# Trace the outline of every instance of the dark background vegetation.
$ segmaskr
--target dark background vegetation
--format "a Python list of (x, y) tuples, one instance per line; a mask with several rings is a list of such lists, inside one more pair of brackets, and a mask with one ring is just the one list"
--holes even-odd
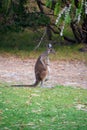
[[(78, 1), (72, 0), (74, 1), (66, 0), (58, 0), (60, 1), (54, 0), (51, 1), (47, 0), (4, 0), (0, 1), (0, 47), (2, 51), (2, 48), (9, 50), (9, 48), (21, 50), (25, 49), (25, 51), (28, 47), (28, 50), (33, 50), (33, 49), (41, 40), (42, 44), (42, 47), (46, 45), (46, 44), (50, 42), (54, 44), (63, 46), (66, 45), (71, 45), (73, 46), (75, 44), (82, 44), (81, 46), (83, 47), (80, 51), (87, 51), (87, 47), (84, 47), (83, 46), (87, 44), (87, 23), (86, 25), (87, 20), (87, 16), (85, 13), (85, 7), (83, 6), (81, 14), (81, 19), (80, 23), (76, 22), (78, 21), (74, 19), (75, 15), (75, 11), (76, 9), (80, 10), (81, 6), (81, 1), (76, 0)], [(70, 17), (71, 17), (70, 21), (67, 20), (68, 22), (65, 27), (64, 32), (62, 38), (60, 35), (61, 30), (62, 26), (62, 21), (64, 21), (64, 18), (62, 18), (58, 26), (55, 25), (55, 22), (57, 17), (60, 12), (65, 6), (69, 7), (70, 4), (73, 4), (72, 8), (70, 12)], [(43, 35), (45, 31), (45, 35), (43, 39), (40, 39), (44, 36)], [(24, 33), (24, 37), (23, 35)]]

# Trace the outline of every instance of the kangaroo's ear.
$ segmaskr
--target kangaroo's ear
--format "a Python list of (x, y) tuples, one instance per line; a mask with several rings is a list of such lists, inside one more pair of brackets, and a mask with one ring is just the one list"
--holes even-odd
[(47, 47), (50, 48), (52, 48), (52, 44), (50, 42)]

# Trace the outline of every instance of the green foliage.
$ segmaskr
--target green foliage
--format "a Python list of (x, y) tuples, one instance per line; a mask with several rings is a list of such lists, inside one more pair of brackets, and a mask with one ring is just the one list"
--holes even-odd
[(0, 8), (0, 16), (1, 20), (0, 23), (0, 32), (13, 31), (14, 31), (18, 32), (21, 28), (15, 21), (15, 19), (20, 18), (18, 19), (22, 19), (22, 17), (25, 13), (25, 7), (24, 7), (27, 0), (22, 1), (24, 0), (14, 0), (16, 1), (8, 0), (2, 0)]
[(51, 8), (52, 6), (52, 0), (46, 0), (46, 6)]
[[(84, 19), (84, 18), (86, 15), (85, 13), (84, 15), (85, 5), (85, 0), (77, 1), (79, 3), (78, 8), (75, 6), (75, 2), (77, 2), (73, 0), (71, 1), (51, 0), (46, 0), (42, 1), (43, 4), (41, 5), (43, 9), (44, 13), (41, 13), (39, 10), (36, 0), (35, 3), (32, 3), (32, 1), (24, 0), (3, 0), (1, 1), (0, 2), (0, 32), (13, 31), (19, 32), (21, 29), (21, 31), (25, 29), (26, 28), (30, 27), (34, 29), (38, 29), (38, 27), (43, 26), (50, 25), (54, 25), (55, 18), (56, 20), (56, 25), (59, 26), (60, 29), (53, 26), (56, 30), (57, 30), (58, 29), (58, 33), (60, 30), (60, 35), (63, 36), (64, 29), (65, 29), (67, 24), (70, 25), (71, 21), (75, 21), (77, 20), (79, 22), (81, 18), (81, 23), (83, 23)], [(86, 29), (84, 31), (84, 33), (81, 39), (83, 39), (80, 41), (87, 41), (86, 38)], [(52, 14), (48, 14), (49, 8), (53, 11), (54, 9), (54, 15), (56, 16), (52, 16), (53, 12)], [(79, 33), (77, 33), (77, 36), (78, 38), (75, 37), (77, 40), (80, 39), (78, 34), (81, 34)], [(32, 9), (29, 8), (29, 4), (32, 5)], [(85, 27), (86, 28), (86, 25), (84, 25), (84, 29)], [(44, 6), (45, 4), (47, 6), (45, 7)], [(47, 8), (48, 6), (48, 11)], [(46, 10), (45, 9), (46, 7)], [(83, 33), (83, 30), (82, 31)]]
[(70, 24), (71, 22), (71, 18), (69, 13), (67, 13), (65, 17), (65, 22), (66, 24)]
[[(50, 17), (46, 16), (45, 14), (37, 13), (36, 10), (33, 10), (33, 11), (31, 14), (26, 8), (26, 5), (30, 3), (26, 3), (29, 1), (27, 0), (14, 0), (16, 1), (8, 0), (2, 0), (0, 8), (1, 15), (2, 13), (4, 14), (3, 21), (0, 21), (1, 26), (8, 28), (12, 28), (12, 26), (16, 27), (15, 31), (19, 25), (19, 27), (22, 27), (35, 26), (42, 25), (46, 25), (50, 23)], [(54, 7), (54, 15), (56, 15), (60, 14), (63, 9), (66, 5), (64, 1), (63, 2), (60, 0), (57, 1), (57, 0), (53, 2), (52, 0), (46, 0), (45, 2), (47, 7), (52, 8), (54, 2), (55, 2)], [(60, 20), (61, 18), (60, 23), (62, 19), (63, 22), (64, 21), (69, 24), (70, 23), (72, 18), (71, 17), (70, 12), (71, 14), (70, 10), (66, 10), (68, 11), (68, 13), (66, 16), (64, 11), (63, 15), (61, 15)], [(80, 0), (78, 8), (76, 11), (76, 19), (81, 12), (83, 7), (83, 6), (81, 2)], [(70, 4), (75, 7), (74, 2), (74, 0), (72, 0), (72, 2)], [(28, 13), (26, 12), (28, 11)], [(73, 10), (72, 11), (73, 13)]]
[(6, 13), (4, 14), (6, 15), (7, 14), (9, 9), (11, 5), (11, 2), (13, 1), (9, 0), (2, 0), (2, 4), (1, 2), (2, 6), (2, 12)]
[[(85, 0), (77, 1), (72, 0), (71, 2), (66, 1), (66, 3), (64, 3), (64, 1), (57, 3), (56, 1), (56, 5), (54, 10), (54, 14), (57, 15), (58, 15), (56, 19), (56, 23), (55, 23), (57, 26), (62, 25), (60, 35), (62, 36), (63, 35), (63, 31), (65, 27), (64, 23), (65, 24), (66, 24), (70, 25), (71, 21), (77, 21), (79, 24), (80, 20), (82, 23), (84, 21), (85, 13)], [(79, 6), (76, 6), (77, 5)]]
[(86, 130), (87, 128), (87, 95), (87, 90), (76, 88), (67, 87), (59, 86), (56, 87), (51, 89), (49, 88), (38, 88), (38, 87), (33, 89), (31, 88), (20, 88), (4, 87), (8, 85), (4, 84), (0, 84), (0, 130), (10, 129), (13, 130), (21, 129), (26, 130), (34, 130), (32, 129), (39, 130), (51, 130), (49, 129), (56, 130), (78, 130), (76, 129), (82, 130)]
[(17, 18), (15, 21), (15, 23), (19, 25), (19, 26), (26, 27), (34, 27), (38, 28), (38, 26), (40, 26), (44, 25), (44, 26), (50, 23), (50, 21), (49, 17), (48, 17), (44, 14), (39, 13), (35, 12), (37, 13), (32, 13), (25, 15), (22, 16), (22, 18)]
[(58, 14), (60, 10), (60, 3), (56, 3), (54, 11), (54, 15), (58, 15)]
[[(39, 13), (41, 12), (36, 12), (34, 9), (34, 12), (28, 12), (27, 14), (26, 6), (24, 6), (28, 4), (27, 3), (28, 0), (18, 0), (14, 1), (8, 0), (4, 1), (6, 0), (3, 0), (1, 5), (3, 6), (0, 6), (0, 10), (1, 18), (2, 18), (0, 22), (0, 32), (11, 31), (12, 31), (12, 30), (17, 32), (24, 29), (24, 28), (29, 27), (34, 27), (32, 28), (36, 27), (44, 25), (45, 26), (50, 23), (50, 18), (44, 14)], [(2, 14), (3, 12), (3, 16)]]

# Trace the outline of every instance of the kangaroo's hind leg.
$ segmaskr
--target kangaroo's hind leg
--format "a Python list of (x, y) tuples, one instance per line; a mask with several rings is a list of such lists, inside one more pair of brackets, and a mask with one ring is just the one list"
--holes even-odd
[(44, 87), (44, 82), (46, 79), (47, 73), (46, 69), (44, 72), (43, 70), (40, 74), (41, 83), (41, 87)]
[(49, 79), (50, 72), (50, 68), (48, 64), (47, 69), (47, 74), (45, 80), (46, 81), (50, 80)]

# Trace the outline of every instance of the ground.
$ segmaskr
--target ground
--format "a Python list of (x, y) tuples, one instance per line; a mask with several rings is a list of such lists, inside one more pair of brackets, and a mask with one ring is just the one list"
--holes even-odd
[[(87, 65), (84, 63), (80, 61), (50, 61), (50, 75), (49, 80), (43, 85), (50, 87), (52, 87), (58, 85), (70, 86), (79, 87), (87, 89)], [(10, 57), (0, 56), (0, 81), (1, 83), (4, 82), (11, 84), (33, 84), (35, 82), (34, 67), (36, 60), (37, 59), (27, 59), (23, 60), (17, 57)]]

